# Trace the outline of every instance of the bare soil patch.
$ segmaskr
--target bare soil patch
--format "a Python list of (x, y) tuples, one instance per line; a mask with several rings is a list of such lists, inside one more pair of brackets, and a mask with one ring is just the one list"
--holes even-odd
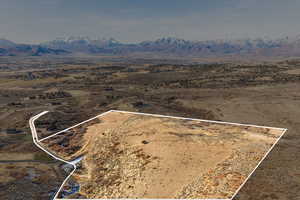
[(90, 198), (210, 198), (231, 198), (236, 191), (254, 169), (267, 152), (284, 131), (280, 129), (262, 128), (206, 122), (149, 116), (118, 112), (113, 111), (97, 118), (97, 123), (90, 123), (82, 129), (76, 126), (75, 130), (84, 130), (77, 137), (59, 136), (54, 137), (62, 137), (69, 144), (76, 144), (76, 151), (70, 152), (71, 145), (66, 148), (57, 146), (53, 149), (55, 139), (51, 138), (43, 142), (52, 150), (68, 159), (84, 155), (80, 169), (74, 173), (72, 180), (80, 184), (80, 195)]

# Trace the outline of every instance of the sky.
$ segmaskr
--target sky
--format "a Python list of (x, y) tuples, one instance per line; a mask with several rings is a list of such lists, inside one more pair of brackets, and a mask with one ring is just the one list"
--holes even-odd
[(300, 0), (25, 0), (0, 0), (0, 38), (4, 38), (22, 43), (37, 43), (55, 39), (59, 37), (78, 36), (88, 36), (92, 38), (114, 38), (122, 42), (129, 43), (133, 43), (148, 40), (153, 40), (164, 37), (175, 37), (190, 40), (205, 40), (251, 38), (263, 37), (276, 38), (290, 36), (295, 36), (300, 34), (300, 26), (299, 22), (300, 16)]

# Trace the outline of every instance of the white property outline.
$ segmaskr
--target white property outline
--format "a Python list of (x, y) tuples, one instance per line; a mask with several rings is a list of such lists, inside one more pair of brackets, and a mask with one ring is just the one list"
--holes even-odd
[(55, 195), (53, 199), (56, 200), (58, 195), (66, 182), (72, 175), (76, 170), (76, 164), (73, 163), (60, 158), (56, 156), (52, 153), (43, 148), (39, 143), (40, 142), (44, 140), (48, 139), (59, 134), (81, 125), (85, 123), (100, 117), (111, 112), (114, 112), (125, 113), (142, 115), (151, 116), (165, 118), (169, 118), (185, 120), (197, 121), (222, 124), (227, 124), (241, 126), (261, 128), (266, 128), (271, 129), (280, 130), (283, 132), (282, 133), (273, 144), (269, 150), (267, 151), (263, 157), (241, 185), (239, 187), (230, 199), (200, 199), (203, 200), (233, 200), (241, 189), (256, 170), (265, 159), (282, 137), (288, 129), (286, 128), (281, 128), (265, 126), (261, 126), (257, 125), (247, 124), (228, 122), (209, 120), (190, 118), (170, 116), (165, 115), (153, 114), (139, 112), (135, 112), (115, 110), (110, 110), (108, 111), (103, 113), (70, 127), (63, 130), (41, 139), (38, 139), (35, 126), (34, 124), (35, 120), (42, 116), (43, 115), (48, 113), (50, 111), (45, 111), (31, 118), (30, 118), (29, 122), (32, 134), (33, 141), (36, 146), (41, 149), (52, 157), (58, 160), (68, 164), (72, 165), (74, 169), (71, 172), (65, 179), (59, 188)]

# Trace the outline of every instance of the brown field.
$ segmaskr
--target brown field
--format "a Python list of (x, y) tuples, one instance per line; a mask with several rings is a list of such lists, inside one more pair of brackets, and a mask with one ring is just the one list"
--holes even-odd
[[(298, 200), (300, 195), (300, 160), (299, 156), (300, 146), (299, 130), (300, 104), (300, 60), (289, 58), (284, 60), (249, 63), (231, 61), (215, 63), (200, 63), (195, 60), (148, 59), (81, 57), (0, 57), (0, 154), (5, 157), (0, 159), (0, 164), (9, 158), (11, 163), (22, 163), (29, 166), (33, 161), (42, 163), (50, 158), (33, 145), (28, 122), (29, 118), (38, 113), (47, 110), (52, 111), (38, 120), (36, 124), (40, 137), (44, 137), (111, 109), (204, 119), (225, 121), (288, 128), (287, 132), (272, 151), (262, 163), (237, 195), (235, 200), (254, 200), (258, 199), (271, 200), (275, 199), (286, 200)], [(4, 173), (7, 181), (0, 180), (1, 198), (3, 193), (6, 195), (4, 199), (14, 200), (16, 192), (20, 193), (37, 194), (35, 199), (46, 199), (53, 187), (48, 181), (43, 181), (35, 187), (24, 187), (17, 181), (11, 178), (8, 173)], [(80, 143), (71, 144), (61, 141), (66, 153), (71, 153), (80, 147)], [(11, 192), (6, 192), (6, 184), (11, 186)], [(82, 135), (75, 134), (73, 142)], [(54, 163), (59, 167), (61, 163)]]
[[(191, 198), (204, 199), (211, 198), (226, 199), (231, 198), (236, 191), (258, 164), (267, 152), (283, 133), (284, 129), (261, 128), (178, 119), (156, 117), (112, 111), (96, 119), (96, 122), (74, 128), (66, 132), (43, 141), (44, 145), (62, 157), (69, 160), (77, 157), (84, 156), (80, 167), (72, 177), (72, 181), (78, 182), (81, 188), (78, 195), (88, 198)], [(59, 143), (60, 139), (70, 143), (66, 151)], [(82, 137), (72, 137), (76, 133)], [(74, 133), (68, 137), (69, 131)], [(69, 149), (77, 149), (72, 151)]]

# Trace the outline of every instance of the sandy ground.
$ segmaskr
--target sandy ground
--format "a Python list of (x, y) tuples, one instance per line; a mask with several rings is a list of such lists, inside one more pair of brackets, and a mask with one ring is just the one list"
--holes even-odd
[[(76, 172), (73, 177), (81, 186), (80, 194), (90, 198), (231, 198), (235, 192), (257, 165), (269, 149), (282, 134), (283, 130), (220, 124), (178, 119), (164, 118), (116, 112), (111, 112), (99, 118), (100, 122), (87, 126), (81, 139), (82, 145), (77, 151), (67, 154), (61, 148), (59, 153), (69, 159), (77, 156), (84, 155), (81, 169)], [(72, 143), (72, 137), (69, 142)]]

